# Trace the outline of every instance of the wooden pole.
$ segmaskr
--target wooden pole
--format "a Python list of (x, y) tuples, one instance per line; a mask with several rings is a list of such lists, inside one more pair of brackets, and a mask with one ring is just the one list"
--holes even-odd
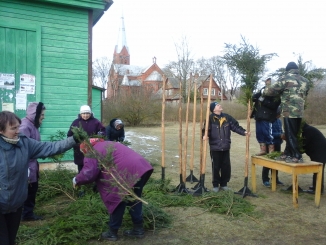
[(183, 182), (186, 182), (186, 173), (187, 157), (187, 153), (188, 135), (188, 127), (189, 121), (188, 123), (189, 114), (190, 96), (191, 89), (191, 85), (192, 75), (190, 77), (190, 81), (188, 85), (187, 92), (187, 98), (186, 115), (185, 135), (184, 152), (183, 163), (182, 174)]
[[(249, 159), (249, 138), (250, 140), (248, 133), (246, 136), (246, 151), (245, 168), (245, 177), (248, 177)], [(247, 111), (247, 126), (246, 131), (249, 132), (250, 132), (250, 121), (251, 111), (251, 107), (250, 100), (248, 100)]]
[(211, 97), (212, 79), (212, 75), (211, 73), (210, 78), (208, 93), (207, 103), (206, 112), (205, 128), (205, 132), (204, 135), (206, 139), (203, 143), (203, 162), (201, 172), (203, 174), (205, 173), (206, 165), (207, 146), (208, 137), (207, 139), (208, 132), (209, 120), (210, 107)]
[(162, 119), (161, 124), (162, 132), (161, 130), (162, 146), (162, 158), (161, 162), (162, 174), (162, 180), (166, 179), (165, 178), (165, 105), (166, 101), (165, 94), (165, 87), (167, 79), (166, 79), (165, 75), (163, 75), (163, 79), (162, 94)]
[(179, 171), (180, 175), (182, 175), (182, 98), (181, 94), (182, 88), (182, 83), (180, 78), (179, 83), (180, 90), (179, 101)]
[(245, 162), (245, 166), (244, 177), (245, 175), (244, 182), (244, 187), (242, 188), (237, 192), (234, 193), (242, 195), (243, 199), (246, 196), (251, 195), (249, 196), (257, 197), (256, 195), (252, 193), (250, 189), (248, 187), (248, 180), (249, 154), (249, 137), (250, 137), (248, 133), (250, 132), (250, 118), (251, 112), (250, 99), (248, 100), (247, 109), (247, 127), (246, 131), (248, 132), (246, 136), (246, 153)]
[(191, 156), (190, 169), (193, 170), (194, 166), (194, 157), (195, 141), (195, 137), (196, 119), (196, 112), (197, 94), (197, 85), (196, 80), (195, 78), (194, 85), (194, 92), (193, 109), (193, 119), (192, 132), (193, 138), (192, 136), (192, 141)]
[(193, 83), (194, 96), (193, 107), (193, 118), (192, 137), (192, 146), (191, 150), (190, 167), (190, 174), (186, 179), (186, 181), (193, 183), (194, 182), (199, 182), (199, 181), (193, 174), (194, 164), (194, 160), (195, 142), (195, 138), (196, 118), (196, 111), (197, 93), (197, 79), (196, 77)]

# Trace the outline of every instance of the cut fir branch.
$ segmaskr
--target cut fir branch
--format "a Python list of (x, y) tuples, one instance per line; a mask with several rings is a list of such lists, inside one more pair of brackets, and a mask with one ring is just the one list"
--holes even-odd
[(140, 176), (135, 176), (129, 175), (125, 172), (118, 171), (113, 157), (114, 148), (111, 144), (107, 149), (107, 154), (104, 156), (94, 149), (90, 142), (89, 137), (85, 131), (80, 127), (72, 127), (71, 129), (73, 133), (75, 139), (79, 141), (79, 142), (83, 142), (86, 146), (87, 152), (85, 155), (85, 157), (96, 159), (98, 163), (98, 167), (100, 168), (102, 172), (111, 176), (113, 178), (110, 180), (100, 180), (103, 181), (109, 181), (112, 186), (118, 188), (118, 193), (115, 194), (120, 195), (122, 199), (127, 199), (130, 197), (135, 200), (137, 200), (145, 204), (149, 204), (134, 193), (133, 188), (134, 183), (136, 183)]

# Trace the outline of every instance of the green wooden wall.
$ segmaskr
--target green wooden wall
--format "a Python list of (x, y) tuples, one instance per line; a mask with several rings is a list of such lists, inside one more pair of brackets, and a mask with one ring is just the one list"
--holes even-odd
[(102, 100), (102, 90), (93, 87), (92, 90), (92, 111), (94, 115), (97, 119), (101, 121), (102, 119), (102, 112), (101, 108)]
[[(33, 96), (29, 94), (28, 101), (42, 101), (46, 107), (46, 114), (41, 129), (41, 136), (43, 141), (47, 141), (51, 135), (55, 134), (59, 131), (67, 132), (71, 123), (77, 116), (81, 105), (87, 104), (88, 94), (88, 9), (59, 5), (37, 1), (0, 0), (0, 7), (1, 12), (0, 19), (0, 73), (15, 73), (17, 83), (13, 93), (18, 91), (19, 82), (17, 78), (22, 73), (32, 74), (36, 76), (36, 92)], [(36, 41), (25, 41), (25, 45), (15, 45), (19, 39), (23, 44), (28, 35)], [(23, 117), (25, 113), (24, 111), (15, 111), (19, 116)], [(95, 107), (99, 103), (93, 100), (96, 111), (99, 107)], [(94, 112), (98, 115), (97, 118), (101, 119), (100, 112)], [(4, 97), (3, 92), (0, 91), (1, 97)]]

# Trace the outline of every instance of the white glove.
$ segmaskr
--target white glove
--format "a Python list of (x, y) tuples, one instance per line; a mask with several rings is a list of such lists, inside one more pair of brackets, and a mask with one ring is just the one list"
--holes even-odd
[(76, 178), (75, 176), (72, 180), (73, 184), (73, 188), (75, 189), (77, 184), (76, 179)]

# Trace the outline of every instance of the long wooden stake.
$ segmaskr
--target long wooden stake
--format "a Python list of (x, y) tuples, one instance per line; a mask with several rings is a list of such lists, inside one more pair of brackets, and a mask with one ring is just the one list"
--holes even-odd
[(179, 101), (179, 165), (180, 175), (182, 175), (182, 98), (181, 94), (182, 88), (182, 83), (180, 78), (179, 83), (180, 90)]
[(161, 124), (162, 132), (161, 130), (162, 146), (162, 158), (161, 162), (162, 172), (162, 180), (166, 179), (165, 178), (165, 105), (166, 101), (165, 94), (166, 83), (167, 79), (166, 79), (165, 75), (163, 75), (163, 79), (162, 94), (162, 117)]
[(184, 152), (183, 163), (182, 174), (183, 182), (186, 182), (186, 173), (187, 157), (187, 153), (188, 135), (188, 127), (189, 121), (188, 123), (189, 111), (190, 97), (191, 87), (191, 83), (192, 75), (190, 78), (190, 81), (188, 85), (187, 92), (187, 98), (186, 115), (185, 135)]
[[(249, 160), (249, 141), (250, 137), (247, 133), (246, 138), (246, 151), (245, 168), (245, 177), (248, 177)], [(247, 126), (246, 131), (249, 132), (250, 132), (250, 121), (251, 111), (251, 107), (250, 100), (248, 100), (247, 111)]]
[(195, 80), (193, 84), (194, 88), (194, 92), (193, 109), (193, 117), (192, 134), (192, 143), (190, 165), (190, 169), (193, 170), (194, 166), (194, 157), (195, 141), (195, 137), (196, 119), (196, 112), (197, 94), (197, 84)]
[(204, 135), (206, 139), (203, 143), (203, 162), (201, 172), (203, 174), (205, 173), (206, 165), (207, 146), (207, 142), (208, 140), (207, 135), (208, 135), (209, 117), (210, 110), (211, 94), (212, 82), (213, 78), (211, 73), (210, 78), (208, 93), (207, 103), (206, 112), (205, 128), (205, 132)]

